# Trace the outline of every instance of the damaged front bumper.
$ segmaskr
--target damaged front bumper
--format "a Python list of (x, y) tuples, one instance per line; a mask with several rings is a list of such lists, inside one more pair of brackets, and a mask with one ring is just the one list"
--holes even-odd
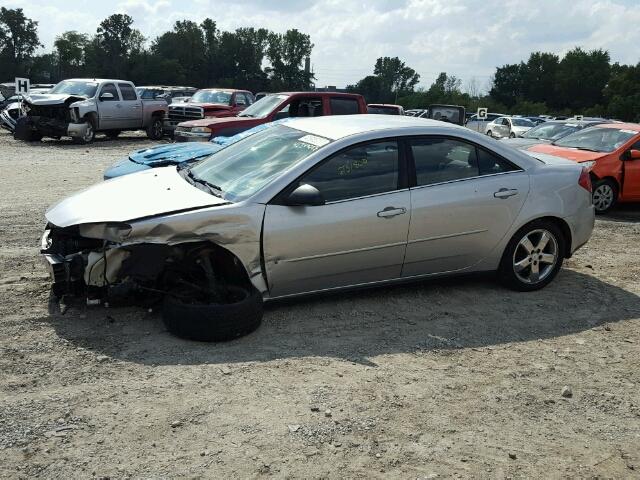
[[(88, 127), (87, 123), (70, 123), (56, 119), (44, 117), (25, 116), (20, 118), (20, 128), (16, 128), (16, 138), (24, 140), (30, 140), (30, 135), (34, 133), (43, 136), (57, 138), (68, 136), (66, 137), (82, 138), (86, 133)], [(16, 127), (16, 123), (14, 123), (14, 130)]]

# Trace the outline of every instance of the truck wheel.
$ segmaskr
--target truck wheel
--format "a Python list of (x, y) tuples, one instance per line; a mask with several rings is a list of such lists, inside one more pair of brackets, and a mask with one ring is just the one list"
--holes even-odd
[(254, 287), (250, 290), (244, 287), (234, 286), (228, 286), (229, 303), (219, 304), (209, 304), (197, 303), (180, 294), (189, 292), (181, 291), (176, 291), (174, 295), (169, 294), (165, 296), (162, 315), (163, 321), (168, 331), (177, 336), (186, 339), (207, 342), (214, 342), (229, 341), (248, 334), (257, 329), (261, 322), (263, 314), (263, 304), (262, 295)]
[(111, 139), (115, 139), (120, 135), (121, 131), (119, 130), (107, 130), (106, 133), (107, 137)]
[(95, 124), (92, 118), (87, 118), (85, 121), (87, 127), (84, 136), (80, 137), (73, 137), (73, 142), (77, 144), (89, 144), (93, 142), (95, 138)]
[(158, 140), (162, 139), (163, 135), (163, 123), (161, 118), (157, 116), (153, 116), (151, 124), (147, 127), (146, 131), (148, 138), (154, 140)]

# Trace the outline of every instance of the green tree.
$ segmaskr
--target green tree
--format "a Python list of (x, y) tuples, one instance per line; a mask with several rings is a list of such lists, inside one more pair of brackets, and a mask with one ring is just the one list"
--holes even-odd
[(391, 95), (390, 91), (386, 90), (385, 86), (381, 77), (374, 75), (369, 75), (360, 80), (354, 85), (347, 85), (347, 91), (360, 94), (364, 96), (367, 102), (372, 103), (383, 103), (388, 102)]
[(176, 21), (173, 30), (165, 33), (156, 38), (151, 47), (151, 51), (155, 55), (158, 62), (163, 63), (168, 60), (174, 60), (179, 63), (181, 72), (196, 85), (203, 85), (206, 81), (207, 72), (205, 36), (203, 31), (197, 23), (189, 20)]
[(559, 64), (559, 57), (553, 53), (533, 52), (525, 65), (521, 66), (522, 84), (522, 94), (528, 101), (540, 103), (556, 104), (555, 91), (555, 85)]
[(132, 64), (132, 57), (141, 52), (145, 40), (141, 32), (132, 27), (133, 19), (127, 14), (113, 14), (100, 23), (96, 35), (86, 48), (88, 70), (105, 76), (121, 78), (127, 77)]
[(394, 103), (399, 96), (413, 92), (415, 87), (419, 81), (420, 75), (416, 73), (413, 69), (409, 67), (397, 57), (381, 57), (377, 59), (374, 69), (374, 75), (380, 77), (385, 90), (392, 93)]
[(0, 74), (1, 78), (9, 78), (27, 73), (29, 62), (36, 49), (41, 46), (37, 32), (37, 28), (38, 22), (31, 20), (24, 15), (22, 8), (12, 9), (8, 9), (4, 7), (0, 7)]
[(584, 109), (603, 102), (603, 91), (609, 79), (611, 69), (609, 53), (600, 49), (587, 52), (578, 47), (566, 53), (559, 65), (556, 80), (556, 108), (569, 108), (575, 113), (580, 113)]
[(54, 48), (57, 59), (57, 78), (65, 78), (82, 75), (82, 71), (84, 66), (84, 59), (85, 49), (89, 43), (88, 35), (75, 31), (68, 31), (56, 37), (54, 44)]
[(273, 90), (282, 90), (287, 89), (304, 90), (309, 89), (314, 78), (313, 74), (305, 71), (304, 66), (305, 59), (310, 56), (314, 45), (311, 43), (310, 36), (292, 28), (283, 34), (270, 33), (268, 37), (268, 46), (266, 52), (270, 65), (267, 69)]
[(492, 87), (490, 91), (490, 95), (495, 101), (511, 107), (517, 103), (523, 96), (523, 72), (525, 68), (524, 63), (518, 64), (510, 64), (497, 68), (494, 78)]
[(640, 121), (640, 62), (636, 65), (621, 65), (617, 63), (611, 67), (611, 76), (603, 92), (606, 100), (608, 104), (607, 113), (610, 117), (627, 121)]

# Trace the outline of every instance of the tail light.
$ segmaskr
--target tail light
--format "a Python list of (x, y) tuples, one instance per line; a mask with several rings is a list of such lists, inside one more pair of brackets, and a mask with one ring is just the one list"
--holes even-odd
[(591, 179), (588, 168), (584, 167), (583, 166), (579, 179), (578, 184), (583, 188), (589, 192), (592, 193), (592, 184)]

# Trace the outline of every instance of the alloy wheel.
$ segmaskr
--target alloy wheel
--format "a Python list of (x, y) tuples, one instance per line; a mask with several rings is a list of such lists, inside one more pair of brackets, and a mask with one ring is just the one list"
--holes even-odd
[(597, 211), (604, 211), (611, 207), (614, 200), (614, 192), (612, 187), (607, 183), (603, 183), (595, 188), (593, 192), (593, 203)]
[(558, 261), (558, 243), (554, 235), (549, 231), (545, 229), (537, 229), (529, 232), (520, 240), (514, 252), (512, 261), (514, 272), (518, 279), (524, 283), (531, 284), (536, 284), (545, 280), (553, 271)]

